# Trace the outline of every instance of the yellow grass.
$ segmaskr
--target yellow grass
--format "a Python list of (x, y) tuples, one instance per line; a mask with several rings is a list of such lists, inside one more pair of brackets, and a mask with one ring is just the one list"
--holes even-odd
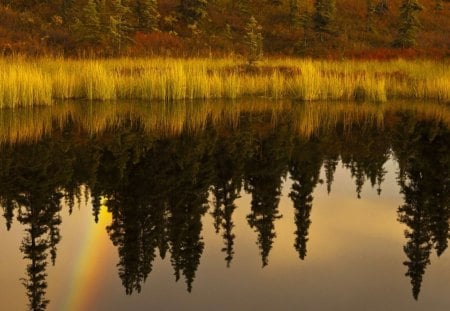
[(423, 60), (409, 61), (399, 60), (386, 62), (364, 61), (319, 61), (307, 59), (268, 59), (251, 68), (247, 67), (243, 59), (214, 59), (210, 58), (196, 59), (181, 59), (151, 58), (133, 59), (127, 58), (103, 60), (72, 60), (45, 58), (30, 60), (19, 58), (0, 58), (0, 108), (39, 105), (51, 105), (55, 100), (64, 99), (108, 100), (123, 99), (134, 99), (152, 102), (172, 102), (177, 100), (222, 98), (235, 99), (245, 97), (262, 97), (276, 99), (286, 98), (307, 101), (359, 101), (384, 102), (393, 99), (422, 99), (450, 102), (450, 64)]

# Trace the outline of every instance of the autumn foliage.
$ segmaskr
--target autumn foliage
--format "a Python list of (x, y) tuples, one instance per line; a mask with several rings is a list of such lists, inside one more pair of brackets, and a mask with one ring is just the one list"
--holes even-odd
[[(439, 7), (436, 0), (419, 0), (423, 10), (417, 13), (420, 27), (416, 32), (416, 45), (410, 48), (395, 48), (393, 44), (398, 38), (401, 14), (401, 0), (380, 0), (364, 1), (346, 0), (334, 1), (334, 17), (329, 19), (331, 23), (318, 30), (317, 14), (314, 0), (297, 1), (295, 7), (289, 0), (275, 1), (234, 0), (201, 1), (203, 13), (193, 18), (186, 18), (190, 11), (182, 10), (182, 0), (157, 0), (157, 15), (152, 21), (152, 27), (145, 30), (142, 11), (143, 3), (152, 2), (135, 0), (89, 0), (96, 5), (96, 13), (86, 11), (88, 0), (75, 1), (59, 0), (38, 1), (0, 0), (0, 54), (53, 55), (78, 56), (86, 55), (111, 56), (125, 55), (134, 56), (163, 55), (172, 56), (249, 55), (246, 31), (246, 26), (252, 16), (261, 26), (264, 56), (304, 56), (316, 58), (340, 59), (347, 58), (383, 60), (399, 58), (445, 58), (450, 56), (450, 0), (441, 1)], [(96, 31), (101, 35), (94, 40), (85, 37), (92, 33), (82, 27), (87, 14), (99, 14), (93, 18), (99, 21)], [(156, 14), (154, 9), (145, 11), (147, 15)], [(123, 8), (117, 13), (118, 2)]]

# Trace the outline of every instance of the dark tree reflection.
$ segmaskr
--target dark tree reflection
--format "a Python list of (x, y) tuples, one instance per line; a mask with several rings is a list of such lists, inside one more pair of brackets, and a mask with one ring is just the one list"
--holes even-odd
[[(161, 258), (165, 256), (170, 249), (171, 259), (177, 281), (183, 274), (190, 292), (204, 247), (201, 236), (202, 227), (201, 218), (206, 211), (208, 192), (212, 173), (208, 148), (209, 140), (206, 136), (183, 136), (176, 139), (166, 139), (150, 142), (142, 141), (140, 135), (126, 135), (125, 141), (130, 142), (127, 148), (122, 145), (125, 137), (121, 138), (122, 149), (112, 144), (102, 151), (98, 182), (102, 185), (100, 191), (107, 199), (107, 206), (113, 217), (113, 222), (107, 229), (112, 241), (119, 251), (119, 275), (128, 295), (135, 290), (139, 292), (151, 271), (158, 247)], [(112, 180), (107, 176), (115, 175), (116, 179)], [(147, 146), (137, 150), (136, 146)]]
[(30, 310), (45, 310), (49, 302), (46, 296), (47, 283), (46, 279), (47, 275), (46, 271), (49, 261), (54, 265), (57, 255), (57, 246), (61, 238), (59, 228), (61, 221), (60, 212), (62, 195), (59, 188), (68, 181), (70, 175), (71, 157), (65, 157), (64, 144), (46, 141), (40, 144), (19, 146), (3, 148), (1, 156), (2, 170), (0, 178), (0, 184), (2, 203), (5, 207), (5, 214), (8, 229), (10, 228), (14, 214), (13, 208), (17, 209), (17, 220), (25, 226), (25, 235), (22, 241), (20, 249), (28, 263), (26, 269), (27, 277), (21, 279), (25, 287), (28, 298), (28, 305)]
[(309, 228), (311, 224), (310, 215), (312, 207), (313, 198), (312, 193), (319, 180), (320, 172), (322, 165), (322, 157), (319, 149), (320, 145), (316, 138), (309, 141), (295, 140), (294, 147), (290, 164), (289, 171), (293, 182), (292, 189), (289, 195), (293, 202), (295, 211), (295, 223), (297, 228), (295, 242), (294, 246), (298, 253), (301, 260), (305, 259), (307, 252), (307, 245)]
[(202, 227), (201, 217), (206, 213), (208, 200), (208, 190), (212, 180), (212, 166), (210, 154), (210, 138), (206, 134), (206, 137), (187, 137), (181, 136), (177, 141), (177, 148), (171, 149), (184, 152), (176, 152), (172, 154), (172, 159), (174, 163), (172, 166), (171, 176), (176, 179), (172, 187), (173, 192), (171, 194), (168, 201), (169, 210), (168, 227), (168, 232), (171, 254), (171, 260), (177, 281), (183, 273), (186, 282), (188, 291), (192, 291), (192, 286), (204, 247), (201, 235)]
[(442, 124), (434, 122), (418, 122), (410, 115), (402, 116), (402, 125), (395, 128), (394, 150), (399, 160), (400, 169), (398, 179), (404, 199), (404, 204), (398, 208), (399, 221), (405, 224), (409, 228), (404, 232), (407, 240), (404, 250), (408, 259), (404, 263), (407, 267), (406, 275), (411, 278), (412, 291), (414, 298), (418, 298), (421, 288), (422, 281), (426, 268), (430, 263), (430, 255), (434, 246), (438, 257), (447, 249), (449, 234), (450, 204), (449, 199), (450, 173), (450, 158), (449, 154), (450, 138), (449, 132)]
[(212, 156), (215, 160), (214, 173), (214, 178), (211, 190), (213, 197), (213, 201), (214, 209), (211, 214), (214, 218), (214, 226), (217, 234), (222, 230), (222, 236), (225, 244), (222, 250), (225, 254), (225, 260), (228, 268), (230, 266), (234, 253), (234, 242), (235, 236), (233, 232), (234, 224), (232, 218), (233, 213), (236, 208), (235, 200), (240, 197), (245, 160), (248, 155), (249, 147), (249, 135), (244, 131), (237, 131), (236, 135), (228, 135), (217, 141)]
[(389, 138), (389, 132), (382, 128), (378, 128), (374, 126), (369, 127), (365, 126), (362, 128), (355, 126), (350, 130), (342, 131), (342, 136), (340, 139), (342, 143), (341, 155), (343, 164), (350, 172), (355, 181), (357, 197), (361, 198), (362, 188), (368, 179), (373, 187), (377, 186), (377, 193), (381, 194), (381, 183), (383, 182), (386, 172), (383, 166), (389, 158), (390, 153)]
[(248, 224), (258, 232), (258, 245), (260, 249), (263, 268), (268, 264), (268, 258), (276, 234), (274, 224), (275, 220), (282, 217), (279, 213), (278, 206), (281, 194), (282, 180), (286, 176), (290, 145), (290, 137), (287, 125), (280, 125), (276, 131), (270, 131), (267, 133), (256, 133), (253, 139), (251, 153), (246, 163), (244, 181), (245, 190), (251, 194), (251, 213), (247, 216)]

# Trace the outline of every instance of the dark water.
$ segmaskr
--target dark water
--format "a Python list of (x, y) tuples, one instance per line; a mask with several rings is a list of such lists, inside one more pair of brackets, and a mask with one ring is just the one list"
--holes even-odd
[(261, 310), (450, 310), (449, 200), (450, 170), (450, 107), (435, 104), (389, 103), (385, 105), (253, 102), (249, 103), (198, 103), (165, 105), (70, 103), (51, 108), (17, 111), (0, 111), (0, 199), (3, 221), (0, 231), (0, 310)]

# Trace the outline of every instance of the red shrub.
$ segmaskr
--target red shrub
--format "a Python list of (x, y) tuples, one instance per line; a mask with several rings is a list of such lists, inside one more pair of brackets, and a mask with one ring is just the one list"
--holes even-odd
[(155, 32), (149, 33), (137, 32), (134, 37), (135, 45), (130, 48), (130, 54), (151, 55), (155, 54), (160, 55), (172, 55), (176, 56), (181, 54), (183, 50), (183, 43), (182, 39), (177, 36), (173, 35), (169, 33), (161, 32)]

